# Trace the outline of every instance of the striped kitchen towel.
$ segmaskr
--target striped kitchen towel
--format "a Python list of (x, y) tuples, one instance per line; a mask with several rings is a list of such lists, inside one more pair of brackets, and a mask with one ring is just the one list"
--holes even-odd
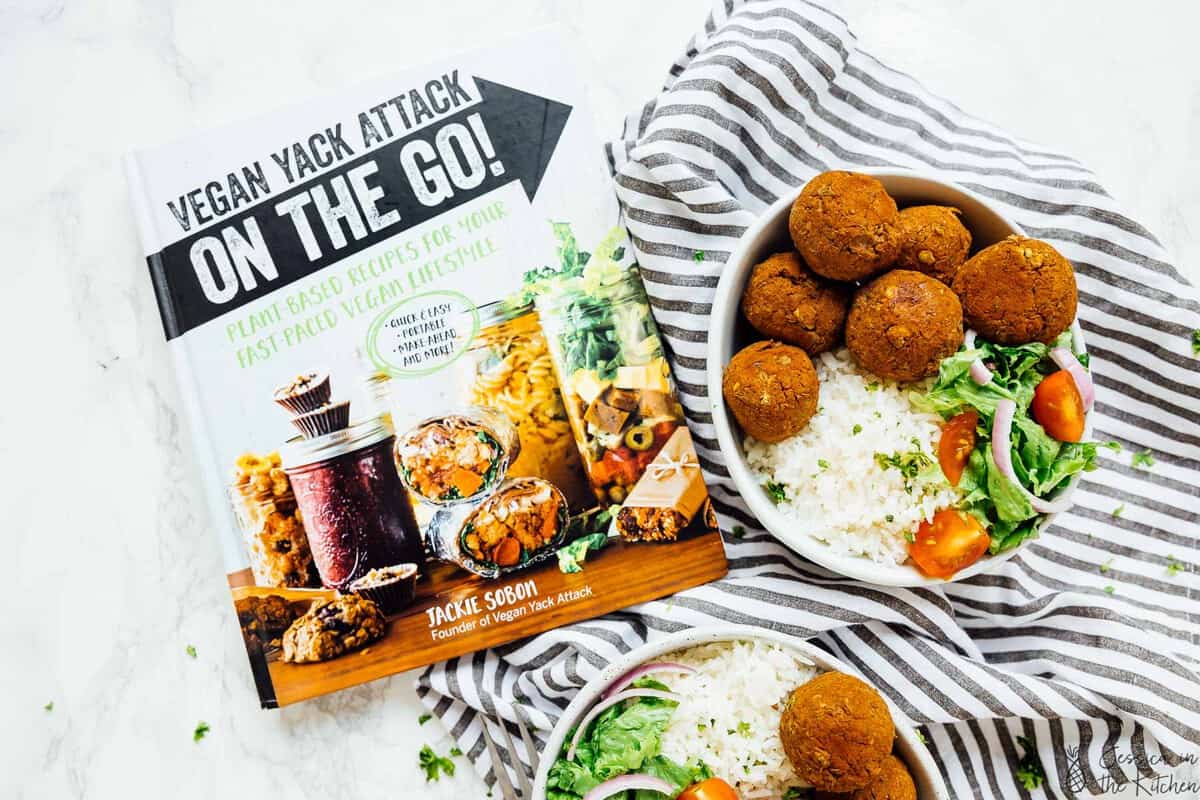
[[(763, 624), (814, 640), (858, 670), (924, 731), (953, 797), (1008, 798), (1091, 795), (1140, 781), (1200, 755), (1200, 616), (1195, 597), (1200, 559), (1200, 366), (1193, 331), (1200, 327), (1200, 302), (1149, 231), (1125, 215), (1079, 161), (1024, 142), (971, 116), (860, 50), (846, 20), (820, 1), (724, 0), (674, 64), (661, 94), (628, 119), (622, 138), (608, 146), (616, 188), (658, 321), (669, 343), (682, 396), (725, 532), (744, 525), (746, 536), (725, 538), (731, 569), (726, 579), (669, 598), (432, 667), (421, 676), (418, 690), (430, 710), (440, 716), (489, 782), (494, 778), (480, 735), (480, 712), (513, 720), (513, 704), (522, 705), (545, 736), (579, 686), (617, 655), (665, 632), (716, 622)], [(1058, 247), (1077, 267), (1080, 309), (1097, 386), (1095, 436), (1122, 444), (1120, 453), (1104, 449), (1100, 470), (1083, 476), (1074, 508), (1021, 553), (989, 574), (930, 591), (875, 587), (842, 579), (792, 554), (757, 526), (728, 478), (715, 442), (705, 387), (706, 316), (723, 262), (744, 230), (775, 197), (826, 169), (889, 165), (932, 171), (992, 200), (1029, 233)], [(1021, 736), (1037, 752), (1047, 776), (1041, 789), (1023, 786)]]

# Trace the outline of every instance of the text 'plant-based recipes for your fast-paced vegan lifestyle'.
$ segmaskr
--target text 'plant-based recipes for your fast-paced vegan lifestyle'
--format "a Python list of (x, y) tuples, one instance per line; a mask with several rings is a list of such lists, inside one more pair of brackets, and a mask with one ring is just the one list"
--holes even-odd
[(569, 56), (554, 34), (538, 32), (489, 50), (466, 54), (185, 141), (133, 153), (127, 163), (134, 204), (166, 337), (179, 374), (200, 469), (261, 703), (279, 706), (584, 619), (716, 579), (727, 570), (723, 546), (661, 338), (636, 266), (625, 246), (602, 158)]

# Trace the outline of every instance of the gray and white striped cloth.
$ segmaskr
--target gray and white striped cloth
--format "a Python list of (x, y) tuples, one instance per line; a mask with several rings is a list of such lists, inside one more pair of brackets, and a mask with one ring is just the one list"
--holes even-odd
[[(669, 343), (683, 400), (721, 519), (732, 570), (725, 579), (671, 597), (429, 668), (417, 689), (430, 710), (442, 718), (489, 783), (494, 777), (480, 735), (479, 711), (513, 720), (512, 704), (523, 706), (544, 737), (576, 690), (612, 658), (664, 632), (721, 621), (760, 624), (814, 639), (878, 686), (925, 735), (954, 797), (1009, 798), (1086, 795), (1152, 775), (1200, 753), (1200, 616), (1195, 600), (1200, 549), (1200, 366), (1191, 337), (1200, 324), (1200, 301), (1147, 230), (1126, 216), (1078, 161), (1023, 142), (967, 114), (861, 51), (844, 18), (818, 1), (726, 0), (718, 5), (672, 69), (661, 94), (628, 120), (622, 138), (608, 146), (617, 191), (659, 324)], [(935, 590), (892, 589), (847, 581), (793, 555), (757, 526), (729, 480), (716, 444), (705, 389), (706, 316), (723, 262), (742, 232), (776, 196), (824, 169), (887, 165), (930, 170), (994, 201), (1031, 235), (1052, 242), (1077, 268), (1080, 308), (1097, 386), (1095, 436), (1122, 444), (1120, 453), (1102, 449), (1101, 469), (1084, 477), (1071, 512), (997, 572)], [(1047, 776), (1043, 790), (1028, 791), (1017, 776), (1020, 735), (1034, 742)], [(1149, 450), (1153, 467), (1133, 466), (1132, 455)], [(736, 524), (749, 530), (742, 539), (727, 534)]]

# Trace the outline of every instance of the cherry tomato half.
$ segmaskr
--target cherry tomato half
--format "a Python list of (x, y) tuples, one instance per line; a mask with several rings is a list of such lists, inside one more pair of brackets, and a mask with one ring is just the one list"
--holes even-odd
[(922, 573), (933, 578), (949, 578), (957, 572), (975, 562), (986, 553), (990, 544), (990, 537), (978, 520), (972, 516), (953, 509), (944, 509), (935, 513), (931, 521), (921, 523), (914, 539), (909, 545), (909, 555)]
[(1065, 442), (1078, 442), (1082, 439), (1085, 423), (1085, 413), (1082, 399), (1071, 373), (1065, 370), (1060, 370), (1044, 378), (1036, 388), (1031, 408), (1034, 418), (1053, 439)]
[(978, 413), (972, 409), (957, 415), (944, 424), (938, 446), (938, 460), (943, 473), (952, 486), (958, 485), (976, 443), (976, 429), (979, 419)]
[(719, 778), (713, 777), (692, 785), (677, 796), (676, 800), (739, 800), (738, 795), (731, 785)]

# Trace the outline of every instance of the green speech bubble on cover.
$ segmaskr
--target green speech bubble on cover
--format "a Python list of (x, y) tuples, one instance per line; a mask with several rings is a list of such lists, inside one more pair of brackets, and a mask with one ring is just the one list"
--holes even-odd
[(477, 308), (470, 298), (459, 292), (448, 290), (434, 290), (407, 298), (388, 307), (373, 320), (367, 332), (367, 352), (375, 366), (396, 378), (419, 377), (437, 372), (449, 366), (465, 352), (478, 333), (480, 322)]

